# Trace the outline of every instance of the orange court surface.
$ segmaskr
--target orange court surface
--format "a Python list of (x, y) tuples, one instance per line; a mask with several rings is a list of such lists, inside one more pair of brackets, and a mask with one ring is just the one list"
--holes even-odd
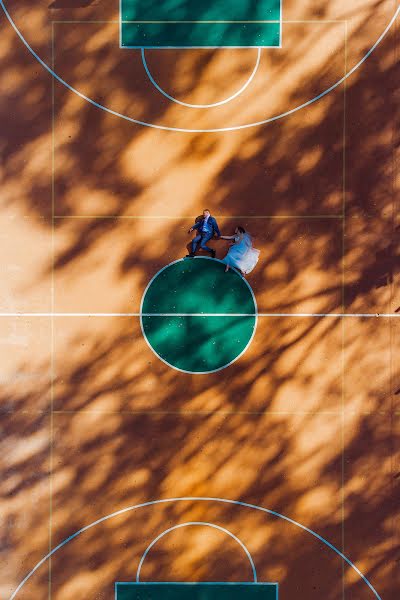
[[(232, 17), (225, 0), (147, 2), (118, 0), (0, 0), (1, 155), (0, 406), (0, 600), (173, 600), (193, 588), (176, 583), (209, 583), (210, 595), (216, 584), (229, 583), (233, 598), (252, 600), (248, 585), (279, 600), (399, 600), (400, 594), (400, 235), (398, 162), (400, 5), (398, 0), (273, 0), (269, 17), (256, 11), (257, 2), (240, 0), (241, 13)], [(188, 230), (207, 207), (225, 236), (231, 236), (239, 225), (249, 232), (260, 254), (258, 263), (243, 281), (234, 269), (225, 274), (222, 264), (182, 258), (190, 251)], [(171, 262), (187, 273), (202, 263), (206, 276), (195, 295), (190, 284), (180, 291), (164, 277)], [(122, 47), (121, 26), (131, 27), (132, 46), (142, 28), (161, 46), (183, 29), (187, 47)], [(226, 239), (209, 241), (220, 261), (232, 249)], [(255, 309), (232, 303), (239, 285)], [(239, 349), (235, 335), (247, 318), (249, 329)], [(151, 15), (160, 5), (172, 15), (167, 23)], [(154, 281), (163, 282), (165, 293), (146, 297)], [(270, 24), (275, 46), (259, 39)], [(207, 287), (208, 265), (215, 270), (216, 283)], [(195, 363), (202, 362), (197, 370), (178, 365)], [(205, 333), (212, 322), (218, 334)]]

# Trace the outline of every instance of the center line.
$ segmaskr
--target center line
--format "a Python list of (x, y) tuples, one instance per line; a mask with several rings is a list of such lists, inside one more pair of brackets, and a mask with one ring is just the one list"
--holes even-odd
[(304, 318), (321, 317), (336, 318), (400, 318), (400, 313), (200, 313), (142, 313), (138, 312), (114, 313), (54, 313), (50, 312), (44, 313), (14, 312), (16, 313), (0, 313), (0, 318), (24, 318), (42, 317), (40, 318), (53, 317), (65, 318), (74, 317), (168, 317), (272, 317), (283, 317)]

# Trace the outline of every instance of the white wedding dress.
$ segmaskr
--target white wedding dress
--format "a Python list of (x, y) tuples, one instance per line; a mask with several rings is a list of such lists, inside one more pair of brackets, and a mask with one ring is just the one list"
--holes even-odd
[(253, 270), (259, 259), (260, 251), (254, 248), (252, 244), (252, 239), (249, 233), (237, 235), (234, 239), (234, 243), (230, 248), (227, 255), (223, 260), (224, 263), (241, 271), (242, 273), (247, 274)]

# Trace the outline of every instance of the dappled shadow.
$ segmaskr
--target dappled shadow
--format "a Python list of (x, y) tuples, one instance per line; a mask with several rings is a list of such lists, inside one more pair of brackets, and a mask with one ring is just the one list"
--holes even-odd
[[(394, 180), (393, 127), (397, 114), (394, 91), (398, 80), (395, 34), (389, 36), (367, 63), (336, 91), (284, 120), (236, 132), (177, 132), (154, 130), (117, 118), (79, 98), (42, 71), (2, 18), (2, 201), (2, 312), (63, 313), (56, 317), (1, 318), (2, 508), (4, 523), (0, 597), (7, 597), (34, 565), (52, 548), (76, 530), (120, 508), (158, 498), (196, 496), (233, 498), (261, 505), (294, 518), (345, 551), (386, 600), (396, 599), (399, 545), (394, 522), (398, 518), (399, 468), (395, 445), (398, 428), (398, 326), (393, 319), (339, 318), (339, 313), (388, 313), (399, 308), (399, 235)], [(139, 54), (118, 49), (118, 2), (55, 2), (10, 3), (8, 9), (36, 51), (78, 90), (111, 109), (155, 124), (200, 129), (258, 121), (307, 101), (343, 74), (344, 43), (332, 24), (285, 26), (283, 53), (265, 53), (253, 89), (233, 103), (207, 112), (172, 105), (154, 90), (146, 78)], [(358, 600), (373, 598), (372, 591), (321, 542), (285, 521), (241, 507), (189, 501), (135, 510), (98, 525), (57, 552), (51, 563), (51, 590), (53, 599), (111, 598), (114, 581), (132, 581), (139, 559), (149, 542), (170, 525), (191, 520), (215, 522), (235, 533), (252, 551), (262, 581), (279, 581), (281, 599), (336, 600), (343, 597)], [(192, 375), (172, 370), (153, 354), (143, 339), (138, 315), (144, 288), (160, 268), (186, 254), (187, 232), (197, 214), (208, 206), (226, 235), (240, 224), (253, 235), (261, 260), (249, 278), (260, 312), (276, 315), (259, 318), (254, 342), (239, 360), (218, 374)], [(254, 51), (148, 52), (152, 70), (169, 91), (190, 102), (216, 101), (240, 88), (254, 64)], [(233, 580), (250, 578), (248, 563), (224, 536), (192, 532), (167, 539), (148, 556), (142, 578), (150, 580)], [(348, 66), (354, 65), (380, 34), (394, 11), (391, 2), (365, 2), (361, 11), (322, 2), (287, 2), (284, 18), (289, 21), (349, 19)], [(43, 598), (48, 596), (49, 564), (45, 563), (27, 583), (22, 598)], [(219, 259), (228, 251), (228, 242), (213, 240)], [(289, 316), (301, 313), (331, 313), (329, 317)], [(65, 313), (100, 313), (104, 316), (69, 316)]]
[(85, 8), (89, 6), (94, 3), (98, 3), (98, 0), (54, 0), (50, 5), (49, 3), (49, 8), (58, 9), (68, 9), (81, 8)]

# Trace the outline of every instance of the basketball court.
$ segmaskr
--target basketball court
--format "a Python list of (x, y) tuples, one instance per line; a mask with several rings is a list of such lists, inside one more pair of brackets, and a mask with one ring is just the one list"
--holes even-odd
[[(399, 559), (400, 310), (397, 123), (398, 119), (398, 3), (393, 0), (343, 2), (297, 0), (225, 1), (63, 0), (0, 0), (2, 157), (0, 323), (1, 437), (0, 600), (397, 600), (400, 588)], [(230, 242), (213, 239), (216, 260), (201, 252), (194, 258), (186, 258), (190, 227), (206, 207), (217, 220), (222, 235), (232, 235), (238, 225), (250, 233), (261, 258), (247, 278), (222, 263)]]

